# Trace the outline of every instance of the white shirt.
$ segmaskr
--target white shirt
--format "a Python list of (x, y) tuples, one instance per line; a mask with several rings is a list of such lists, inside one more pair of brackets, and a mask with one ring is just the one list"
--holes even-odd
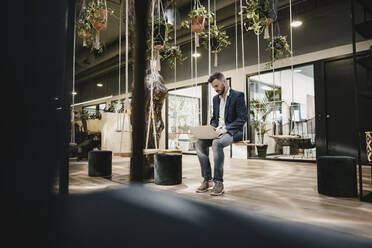
[[(224, 122), (225, 114), (225, 108), (226, 102), (222, 95), (220, 95), (219, 98), (220, 98), (219, 113), (219, 124), (217, 128), (220, 128), (225, 129), (225, 120)], [(226, 99), (227, 99), (230, 93), (230, 88), (229, 88), (226, 95)]]

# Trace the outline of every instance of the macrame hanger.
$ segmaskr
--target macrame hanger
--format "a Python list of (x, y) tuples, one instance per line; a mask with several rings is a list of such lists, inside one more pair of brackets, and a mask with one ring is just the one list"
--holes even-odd
[(153, 125), (153, 133), (155, 145), (156, 150), (158, 148), (157, 141), (157, 136), (155, 124), (154, 106), (153, 101), (154, 82), (158, 76), (158, 72), (156, 69), (156, 63), (154, 60), (154, 15), (155, 1), (157, 0), (153, 0), (152, 3), (152, 35), (151, 56), (151, 60), (150, 64), (151, 74), (149, 78), (150, 80), (150, 107), (148, 117), (147, 135), (146, 138), (146, 149), (148, 149), (151, 122)]
[[(196, 31), (195, 34), (195, 47), (199, 47), (200, 46), (199, 41), (199, 35)], [(194, 10), (195, 10), (201, 7), (201, 5), (200, 0), (194, 0)], [(203, 25), (203, 24), (204, 23), (200, 24)]]

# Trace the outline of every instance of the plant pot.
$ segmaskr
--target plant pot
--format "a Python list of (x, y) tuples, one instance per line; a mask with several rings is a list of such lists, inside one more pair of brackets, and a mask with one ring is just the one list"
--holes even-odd
[(80, 30), (79, 32), (78, 30), (78, 35), (81, 39), (85, 39), (90, 37), (91, 33), (87, 32), (84, 30)]
[(192, 32), (199, 33), (203, 32), (204, 22), (204, 17), (202, 16), (192, 16), (191, 19), (192, 28)]
[(166, 25), (164, 24), (155, 24), (154, 27), (154, 48), (158, 50), (160, 50), (164, 48), (165, 41), (166, 29)]
[(259, 145), (261, 146), (256, 146), (258, 155), (258, 157), (263, 158), (265, 158), (267, 154), (267, 151), (268, 145)]
[(97, 31), (102, 31), (100, 30), (105, 31), (107, 28), (107, 22), (102, 23), (99, 19), (96, 19), (93, 24), (94, 29)]

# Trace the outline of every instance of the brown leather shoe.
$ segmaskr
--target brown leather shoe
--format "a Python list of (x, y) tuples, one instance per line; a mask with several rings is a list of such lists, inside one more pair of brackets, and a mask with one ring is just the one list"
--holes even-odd
[(213, 187), (213, 182), (211, 181), (204, 180), (201, 184), (201, 185), (198, 189), (197, 187), (196, 193), (202, 193), (207, 192), (209, 188)]

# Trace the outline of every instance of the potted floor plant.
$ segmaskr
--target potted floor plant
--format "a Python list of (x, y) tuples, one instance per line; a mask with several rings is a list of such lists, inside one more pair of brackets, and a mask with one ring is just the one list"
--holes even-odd
[(250, 102), (250, 113), (252, 121), (251, 122), (252, 127), (258, 137), (258, 143), (256, 147), (257, 149), (258, 156), (262, 158), (266, 157), (268, 145), (264, 143), (264, 137), (265, 135), (270, 129), (267, 128), (267, 125), (266, 120), (271, 111), (270, 103), (268, 102), (266, 98), (262, 99), (264, 100), (256, 99), (252, 99)]
[[(218, 53), (219, 53), (225, 48), (231, 44), (230, 40), (229, 42), (229, 37), (226, 33), (226, 31), (222, 31), (215, 25), (214, 25), (210, 27), (211, 51), (211, 52), (215, 54), (215, 63), (214, 65), (216, 68), (217, 64)], [(209, 32), (205, 31), (200, 34), (200, 38), (202, 39), (202, 45), (206, 48), (208, 49), (209, 43)]]
[[(273, 62), (277, 60), (281, 57), (290, 55), (290, 47), (287, 41), (286, 36), (277, 36), (272, 39), (268, 40), (267, 45), (267, 49), (265, 49), (269, 51), (270, 62), (269, 60), (268, 64), (269, 66), (273, 66)], [(274, 45), (273, 43), (274, 41)]]

